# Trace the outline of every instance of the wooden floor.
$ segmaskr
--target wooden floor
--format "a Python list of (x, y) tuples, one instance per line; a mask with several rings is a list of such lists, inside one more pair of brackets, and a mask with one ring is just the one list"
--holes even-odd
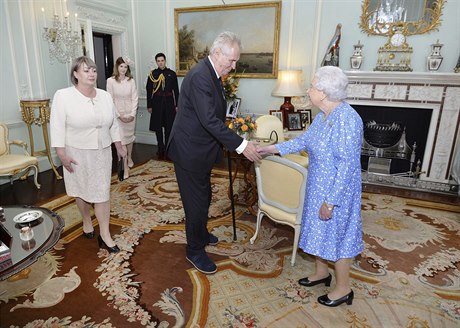
[[(40, 173), (38, 179), (41, 186), (40, 191), (35, 187), (32, 176), (23, 181), (17, 180), (11, 185), (7, 183), (0, 186), (0, 205), (33, 205), (42, 204), (57, 197), (65, 194), (65, 189), (63, 180), (57, 180), (52, 170), (48, 170)], [(408, 198), (433, 201), (442, 203), (460, 205), (460, 197), (456, 195), (451, 195), (410, 190), (366, 184), (363, 187), (363, 191), (368, 192), (393, 195)], [(156, 159), (156, 146), (143, 144), (135, 144), (133, 151), (133, 160), (136, 165), (144, 163), (151, 159)], [(62, 166), (58, 170), (62, 175)], [(113, 170), (115, 171), (116, 167), (114, 162)], [(225, 166), (225, 162), (218, 166)]]

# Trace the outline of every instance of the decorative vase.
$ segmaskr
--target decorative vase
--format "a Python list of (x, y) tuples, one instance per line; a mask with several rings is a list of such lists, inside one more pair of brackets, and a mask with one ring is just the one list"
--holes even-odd
[(362, 51), (363, 45), (362, 45), (359, 40), (357, 45), (356, 43), (354, 46), (354, 52), (352, 56), (350, 58), (350, 64), (352, 69), (355, 70), (359, 70), (361, 66), (363, 60)]
[(438, 70), (443, 60), (443, 56), (439, 53), (443, 45), (439, 43), (439, 39), (435, 44), (431, 44), (432, 49), (432, 53), (427, 57), (427, 61), (428, 71), (429, 71), (433, 72)]

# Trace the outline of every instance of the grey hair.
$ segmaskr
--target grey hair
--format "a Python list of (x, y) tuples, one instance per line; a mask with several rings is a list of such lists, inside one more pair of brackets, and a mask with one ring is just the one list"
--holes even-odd
[(316, 82), (315, 88), (323, 92), (329, 100), (334, 101), (341, 101), (347, 98), (347, 94), (348, 78), (344, 72), (340, 68), (333, 66), (325, 66), (320, 68), (319, 68), (315, 74)]
[(72, 64), (70, 72), (70, 79), (73, 85), (76, 86), (78, 85), (78, 79), (76, 78), (75, 77), (73, 73), (77, 71), (82, 66), (80, 65), (86, 64), (88, 68), (94, 68), (98, 69), (94, 61), (90, 58), (85, 56), (82, 56), (75, 59)]
[(230, 54), (230, 51), (232, 47), (236, 44), (241, 50), (242, 46), (241, 43), (241, 39), (234, 33), (232, 32), (227, 31), (220, 33), (214, 41), (211, 47), (210, 52), (211, 55), (215, 54), (215, 53), (219, 48), (223, 54), (228, 55)]

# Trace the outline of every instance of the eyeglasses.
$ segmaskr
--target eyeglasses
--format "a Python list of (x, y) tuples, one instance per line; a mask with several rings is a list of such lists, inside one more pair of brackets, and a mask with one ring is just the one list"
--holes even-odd
[(323, 90), (320, 90), (317, 88), (312, 84), (311, 83), (307, 91), (310, 90), (314, 90), (321, 91)]

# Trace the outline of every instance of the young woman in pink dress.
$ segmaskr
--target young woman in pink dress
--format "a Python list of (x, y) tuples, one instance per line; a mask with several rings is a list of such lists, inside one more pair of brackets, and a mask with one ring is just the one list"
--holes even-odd
[(134, 164), (132, 158), (133, 143), (135, 139), (135, 120), (138, 104), (138, 95), (136, 85), (131, 72), (129, 64), (133, 63), (126, 57), (119, 57), (116, 61), (113, 72), (112, 77), (107, 79), (107, 90), (112, 96), (116, 109), (116, 113), (120, 127), (121, 139), (122, 144), (127, 146), (127, 154), (124, 165), (125, 169), (124, 177), (125, 179), (129, 177), (129, 168), (132, 168)]

